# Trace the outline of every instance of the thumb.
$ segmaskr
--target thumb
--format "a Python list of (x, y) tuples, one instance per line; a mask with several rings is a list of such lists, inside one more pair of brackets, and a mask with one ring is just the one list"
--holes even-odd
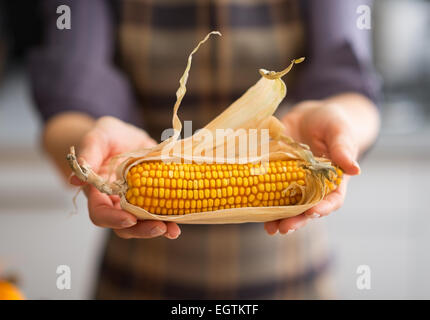
[(360, 174), (360, 169), (359, 165), (356, 160), (358, 153), (358, 148), (356, 144), (352, 134), (348, 126), (342, 122), (338, 122), (332, 126), (327, 132), (326, 142), (328, 146), (330, 158), (333, 162), (337, 165), (347, 174), (352, 175), (356, 175)]
[(107, 136), (98, 128), (94, 128), (85, 135), (81, 141), (78, 151), (78, 160), (81, 164), (85, 162), (90, 165), (94, 172), (98, 172), (104, 161), (108, 157), (110, 152), (109, 145), (109, 141)]
[(297, 116), (295, 113), (290, 111), (282, 118), (282, 123), (284, 126), (286, 135), (287, 135), (293, 138), (294, 140), (299, 141), (298, 127), (297, 125), (298, 121)]

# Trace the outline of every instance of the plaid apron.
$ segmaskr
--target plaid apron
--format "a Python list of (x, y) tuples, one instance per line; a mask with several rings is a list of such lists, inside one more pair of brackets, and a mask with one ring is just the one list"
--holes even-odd
[[(181, 120), (192, 120), (193, 130), (203, 127), (259, 79), (258, 69), (280, 70), (286, 66), (292, 58), (301, 56), (304, 36), (303, 25), (298, 0), (123, 0), (121, 4), (121, 14), (119, 24), (119, 53), (122, 66), (137, 92), (144, 128), (158, 141), (163, 130), (171, 127), (171, 117), (179, 78), (183, 73), (188, 55), (192, 49), (209, 31), (218, 30), (224, 35), (221, 39), (214, 38), (207, 42), (194, 57), (185, 97), (179, 113)], [(96, 297), (102, 299), (189, 299), (271, 299), (332, 298), (328, 268), (330, 260), (324, 231), (319, 220), (288, 236), (268, 236), (262, 224), (218, 225), (181, 225), (182, 233), (178, 240), (163, 239), (123, 240), (111, 234), (102, 263)]]

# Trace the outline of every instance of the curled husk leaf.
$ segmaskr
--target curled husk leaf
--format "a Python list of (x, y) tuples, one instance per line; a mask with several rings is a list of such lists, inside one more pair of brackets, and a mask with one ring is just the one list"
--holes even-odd
[[(182, 125), (177, 113), (182, 100), (186, 92), (186, 86), (193, 55), (211, 35), (222, 35), (214, 30), (206, 36), (189, 55), (188, 62), (176, 94), (177, 99), (173, 109), (172, 125), (174, 130), (173, 135), (153, 148), (123, 155), (126, 159), (117, 168), (117, 181), (109, 182), (94, 173), (87, 164), (77, 162), (73, 146), (67, 158), (72, 169), (78, 178), (92, 184), (103, 193), (120, 195), (122, 208), (142, 219), (170, 221), (192, 224), (214, 224), (256, 222), (265, 222), (295, 216), (307, 210), (322, 200), (327, 189), (326, 181), (334, 177), (335, 171), (329, 160), (314, 157), (308, 146), (297, 142), (285, 134), (285, 127), (273, 114), (286, 95), (287, 89), (281, 77), (288, 73), (294, 65), (302, 62), (305, 58), (295, 59), (284, 71), (277, 72), (260, 69), (261, 78), (238, 99), (202, 129), (189, 138), (180, 139)], [(271, 160), (303, 160), (304, 168), (312, 174), (306, 176), (306, 187), (294, 185), (302, 189), (303, 198), (297, 205), (270, 207), (246, 207), (177, 215), (156, 215), (127, 202), (125, 195), (128, 188), (126, 177), (129, 170), (140, 162), (159, 160), (166, 162), (178, 162), (217, 163), (221, 161), (229, 163), (260, 163)], [(248, 139), (251, 132), (258, 136), (268, 134), (268, 138), (254, 140), (243, 148), (229, 142), (244, 138)], [(227, 133), (222, 141), (206, 138), (215, 137), (218, 129), (224, 129)]]

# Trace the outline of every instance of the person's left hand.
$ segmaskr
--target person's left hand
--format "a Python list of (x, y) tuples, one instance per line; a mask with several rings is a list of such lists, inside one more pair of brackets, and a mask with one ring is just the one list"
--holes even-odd
[(310, 146), (311, 150), (315, 156), (323, 156), (330, 159), (344, 171), (342, 182), (337, 189), (329, 194), (315, 206), (300, 215), (293, 217), (264, 223), (265, 230), (271, 235), (275, 234), (278, 230), (282, 234), (290, 233), (306, 224), (309, 219), (325, 216), (338, 209), (342, 206), (346, 193), (348, 180), (350, 175), (356, 175), (360, 173), (360, 168), (356, 160), (359, 152), (359, 149), (351, 130), (351, 122), (347, 115), (342, 108), (342, 105), (320, 101), (307, 101), (296, 105), (282, 120), (287, 129), (287, 134), (295, 140), (306, 144)]

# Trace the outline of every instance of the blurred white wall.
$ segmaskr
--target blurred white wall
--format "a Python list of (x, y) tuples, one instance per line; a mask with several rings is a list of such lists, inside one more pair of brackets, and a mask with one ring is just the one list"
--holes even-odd
[[(66, 186), (39, 148), (40, 123), (31, 103), (27, 80), (21, 72), (13, 72), (0, 87), (0, 270), (16, 274), (19, 278), (21, 287), (27, 297), (34, 299), (80, 299), (90, 297), (95, 278), (96, 264), (100, 253), (104, 232), (90, 224), (83, 195), (79, 197), (78, 205), (79, 213), (71, 216), (73, 210), (72, 199), (75, 192)], [(56, 286), (57, 270), (58, 265), (68, 265), (71, 269), (71, 290), (58, 290)]]
[[(105, 233), (90, 224), (83, 196), (79, 197), (79, 214), (71, 216), (73, 191), (66, 188), (38, 148), (40, 125), (31, 104), (26, 78), (20, 73), (14, 73), (0, 88), (0, 262), (20, 275), (22, 288), (29, 298), (66, 299), (81, 299), (91, 297), (91, 291), (96, 275), (96, 262), (99, 256)], [(362, 163), (362, 175), (352, 179), (345, 205), (342, 209), (324, 220), (329, 226), (332, 243), (336, 251), (336, 281), (340, 298), (430, 298), (430, 252), (430, 211), (427, 204), (430, 176), (430, 127), (404, 135), (384, 135)], [(72, 289), (60, 291), (56, 287), (56, 267), (64, 263), (72, 268)], [(369, 265), (371, 272), (371, 290), (358, 290), (356, 284), (357, 277), (356, 270), (359, 265)]]
[[(430, 171), (430, 131), (427, 127), (423, 132), (417, 132), (401, 138), (397, 136), (383, 136), (373, 150), (361, 164), (363, 174), (351, 180), (345, 204), (341, 209), (327, 218), (332, 242), (337, 254), (336, 276), (340, 297), (360, 299), (430, 299), (430, 277), (428, 273), (430, 266), (430, 210), (427, 204), (429, 191)], [(369, 265), (371, 272), (371, 290), (358, 290), (356, 284), (358, 276), (356, 268), (360, 265)]]

